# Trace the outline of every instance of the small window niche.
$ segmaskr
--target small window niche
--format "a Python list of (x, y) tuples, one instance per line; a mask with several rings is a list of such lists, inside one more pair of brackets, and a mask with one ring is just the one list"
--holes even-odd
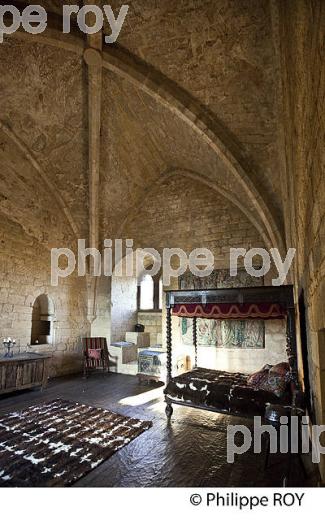
[(33, 306), (32, 317), (31, 345), (44, 345), (53, 343), (53, 333), (54, 311), (54, 304), (47, 294), (42, 294), (36, 298)]
[(148, 274), (144, 274), (140, 283), (140, 310), (154, 310), (154, 282), (152, 277)]
[[(144, 271), (140, 277), (139, 276), (138, 286), (137, 307), (139, 312), (161, 312), (163, 304), (163, 288), (162, 277), (160, 273), (152, 276)], [(146, 269), (152, 269), (152, 266), (148, 266), (150, 267)]]

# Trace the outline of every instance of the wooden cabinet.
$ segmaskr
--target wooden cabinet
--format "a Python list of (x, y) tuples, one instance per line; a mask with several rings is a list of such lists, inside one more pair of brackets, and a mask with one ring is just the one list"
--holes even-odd
[(25, 354), (17, 355), (12, 358), (0, 358), (0, 395), (18, 390), (29, 389), (35, 387), (45, 388), (47, 383), (50, 355), (44, 355), (33, 353), (27, 353)]

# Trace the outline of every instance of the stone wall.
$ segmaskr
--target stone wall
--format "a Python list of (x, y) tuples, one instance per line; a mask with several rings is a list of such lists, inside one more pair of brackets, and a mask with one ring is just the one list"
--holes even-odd
[(111, 342), (120, 341), (125, 341), (125, 333), (134, 331), (134, 327), (137, 322), (137, 281), (135, 277), (123, 277), (113, 276), (112, 281), (111, 306)]
[(106, 337), (108, 345), (110, 341), (111, 327), (111, 291), (112, 281), (110, 277), (101, 276), (103, 277), (98, 277), (94, 283), (97, 284), (88, 293), (89, 307), (94, 309), (93, 313), (94, 315), (89, 317), (91, 322), (91, 337)]
[(138, 311), (138, 323), (145, 325), (145, 332), (148, 332), (150, 335), (150, 346), (155, 345), (161, 343), (162, 325), (162, 312), (152, 312)]
[(264, 243), (255, 227), (239, 209), (224, 197), (214, 190), (197, 181), (182, 175), (180, 171), (178, 174), (166, 180), (145, 197), (141, 206), (136, 213), (129, 218), (123, 231), (124, 238), (134, 239), (134, 247), (152, 247), (161, 252), (163, 248), (180, 248), (189, 254), (194, 248), (207, 247), (214, 253), (216, 267), (229, 265), (229, 247), (263, 247)]
[[(113, 277), (112, 283), (111, 306), (111, 332), (110, 341), (125, 341), (125, 332), (133, 332), (135, 324), (138, 323), (145, 325), (145, 332), (150, 333), (150, 345), (155, 345), (160, 341), (158, 335), (161, 337), (162, 329), (162, 316), (161, 312), (153, 312), (137, 311), (137, 285), (136, 278), (117, 277)], [(106, 322), (106, 328), (108, 328)]]
[[(307, 324), (307, 344), (300, 344), (302, 351), (308, 349), (310, 379), (312, 386), (312, 400), (318, 424), (325, 424), (325, 347), (324, 340), (325, 318), (325, 196), (324, 181), (325, 151), (324, 147), (325, 125), (324, 99), (325, 93), (324, 69), (325, 51), (325, 3), (314, 0), (278, 2), (278, 42), (281, 58), (281, 85), (284, 96), (283, 115), (285, 155), (286, 185), (285, 197), (287, 245), (297, 248), (297, 257), (295, 273), (296, 299), (304, 289)], [(322, 476), (325, 480), (325, 460), (323, 457), (321, 467)]]
[[(86, 293), (85, 280), (72, 276), (60, 281), (58, 288), (50, 285), (50, 251), (46, 249), (24, 233), (19, 225), (2, 216), (0, 223), (0, 337), (2, 342), (3, 338), (9, 336), (17, 340), (17, 350), (24, 351), (51, 352), (53, 356), (50, 376), (80, 371), (82, 367), (82, 352), (81, 337), (89, 335), (90, 329), (87, 320)], [(53, 340), (51, 344), (34, 346), (27, 348), (31, 341), (32, 315), (33, 305), (37, 297), (42, 294), (47, 294), (50, 298), (54, 305)]]

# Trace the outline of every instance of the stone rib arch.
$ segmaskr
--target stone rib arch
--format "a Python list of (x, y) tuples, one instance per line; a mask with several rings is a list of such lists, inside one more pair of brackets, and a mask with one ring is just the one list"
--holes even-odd
[[(143, 91), (170, 110), (200, 136), (214, 151), (232, 173), (244, 189), (251, 203), (258, 213), (269, 236), (269, 240), (273, 246), (283, 250), (284, 245), (283, 236), (270, 208), (250, 178), (248, 172), (252, 167), (246, 167), (248, 157), (241, 157), (238, 144), (231, 138), (229, 133), (217, 122), (214, 115), (213, 121), (205, 107), (203, 107), (185, 91), (156, 71), (139, 63), (135, 58), (131, 64), (129, 56), (119, 50), (111, 51), (106, 48), (103, 52), (103, 67), (109, 71), (115, 73)], [(137, 62), (136, 67), (133, 62)]]
[(61, 210), (65, 216), (68, 223), (76, 238), (79, 238), (80, 234), (67, 205), (57, 191), (54, 186), (43, 172), (41, 167), (38, 162), (33, 155), (26, 146), (19, 138), (5, 123), (0, 120), (0, 130), (2, 130), (6, 136), (20, 151), (33, 168), (38, 174)]

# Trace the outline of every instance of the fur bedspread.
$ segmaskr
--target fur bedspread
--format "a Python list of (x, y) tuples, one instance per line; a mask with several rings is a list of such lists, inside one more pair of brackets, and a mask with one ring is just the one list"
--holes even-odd
[(164, 392), (166, 396), (174, 400), (183, 401), (197, 405), (213, 408), (217, 411), (230, 413), (238, 415), (264, 415), (266, 405), (270, 403), (290, 406), (291, 399), (289, 390), (284, 397), (279, 398), (273, 393), (261, 390), (257, 390), (247, 384), (248, 375), (240, 373), (232, 373), (198, 367), (191, 371), (183, 374), (172, 379), (168, 384)]

